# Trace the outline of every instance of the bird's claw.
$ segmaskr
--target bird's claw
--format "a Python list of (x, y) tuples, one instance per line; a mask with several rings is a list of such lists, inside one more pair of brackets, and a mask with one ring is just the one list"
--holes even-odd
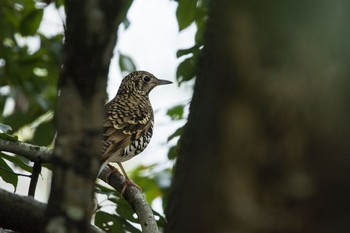
[(125, 181), (123, 187), (121, 191), (122, 196), (123, 196), (125, 191), (128, 186), (133, 186), (140, 190), (141, 192), (142, 190), (140, 186), (139, 186), (133, 181), (125, 177)]
[[(127, 177), (124, 176), (125, 180), (123, 184), (123, 187), (120, 192), (123, 197), (125, 192), (125, 191), (128, 186), (133, 186), (142, 191), (141, 187), (139, 186), (133, 181)], [(113, 173), (116, 173), (122, 175), (122, 174), (118, 169), (113, 166), (109, 164), (108, 165), (108, 166), (110, 169), (111, 170), (107, 173), (106, 178), (107, 183), (110, 184), (110, 179)]]

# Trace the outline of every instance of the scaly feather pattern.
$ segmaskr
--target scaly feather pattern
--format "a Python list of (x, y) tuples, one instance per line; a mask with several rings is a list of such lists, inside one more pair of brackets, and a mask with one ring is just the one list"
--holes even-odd
[(144, 71), (137, 71), (130, 74), (124, 78), (115, 97), (105, 106), (105, 119), (103, 125), (103, 145), (101, 159), (103, 164), (100, 170), (100, 173), (109, 162), (117, 162), (121, 168), (123, 173), (127, 180), (129, 180), (121, 164), (123, 162), (130, 159), (143, 151), (147, 146), (151, 139), (153, 131), (154, 119), (153, 110), (149, 98), (149, 94), (152, 89), (159, 85), (163, 85), (173, 83), (169, 81), (157, 79), (155, 76), (148, 72)]

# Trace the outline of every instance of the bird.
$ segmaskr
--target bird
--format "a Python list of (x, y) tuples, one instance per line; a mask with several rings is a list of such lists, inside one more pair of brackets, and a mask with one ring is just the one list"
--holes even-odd
[(148, 145), (152, 137), (154, 124), (154, 112), (149, 98), (149, 94), (156, 86), (169, 84), (173, 83), (171, 81), (159, 79), (152, 74), (146, 71), (134, 71), (126, 76), (122, 81), (115, 97), (105, 105), (105, 113), (103, 125), (101, 163), (100, 174), (107, 165), (115, 171), (118, 171), (112, 166), (108, 165), (110, 162), (117, 163), (121, 170), (125, 178), (124, 186), (121, 192), (122, 195), (128, 185), (133, 185), (140, 189), (134, 182), (130, 180), (122, 165), (122, 163), (141, 153)]

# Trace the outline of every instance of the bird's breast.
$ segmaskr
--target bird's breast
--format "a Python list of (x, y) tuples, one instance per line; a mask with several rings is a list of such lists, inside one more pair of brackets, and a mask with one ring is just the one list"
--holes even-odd
[(120, 162), (123, 162), (128, 160), (142, 152), (148, 145), (151, 139), (152, 135), (152, 126), (151, 128), (137, 139), (133, 140), (128, 146), (126, 146), (122, 152), (121, 159), (120, 157)]

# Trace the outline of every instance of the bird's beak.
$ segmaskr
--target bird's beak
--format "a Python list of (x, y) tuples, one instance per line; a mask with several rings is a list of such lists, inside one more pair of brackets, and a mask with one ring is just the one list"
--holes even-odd
[(166, 80), (164, 80), (158, 79), (158, 81), (157, 85), (163, 85), (172, 84), (173, 82)]

